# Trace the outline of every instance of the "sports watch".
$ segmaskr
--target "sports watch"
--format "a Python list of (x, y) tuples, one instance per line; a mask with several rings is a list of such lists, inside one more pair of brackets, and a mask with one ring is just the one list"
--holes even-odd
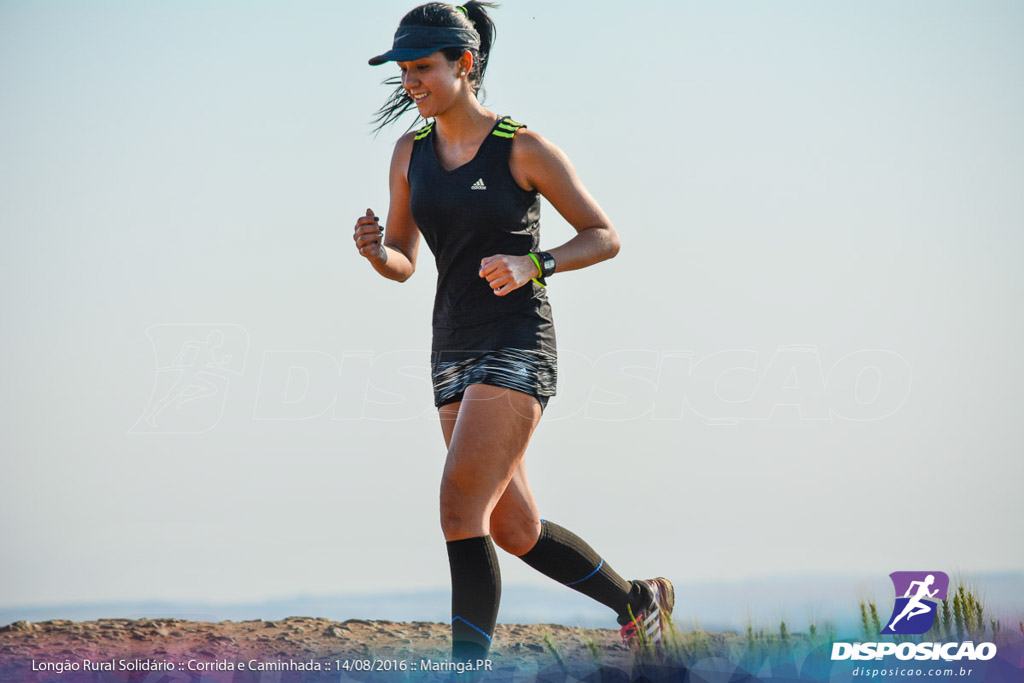
[(546, 278), (554, 274), (556, 267), (556, 262), (553, 256), (547, 252), (538, 252), (541, 260), (542, 272), (542, 276)]
[(539, 279), (535, 278), (533, 280), (542, 286), (546, 286), (546, 278), (553, 274), (556, 269), (556, 263), (554, 258), (549, 252), (530, 252), (530, 256), (538, 268), (539, 274)]

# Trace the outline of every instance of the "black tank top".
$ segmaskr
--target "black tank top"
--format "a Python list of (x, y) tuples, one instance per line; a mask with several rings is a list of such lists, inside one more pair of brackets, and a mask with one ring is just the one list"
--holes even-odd
[(553, 320), (545, 288), (532, 281), (504, 296), (496, 296), (485, 278), (479, 276), (480, 262), (484, 257), (497, 254), (524, 255), (539, 248), (540, 193), (521, 189), (513, 178), (508, 160), (515, 132), (524, 125), (502, 116), (482, 143), (473, 159), (450, 172), (441, 165), (434, 148), (433, 121), (416, 132), (407, 176), (411, 191), (410, 206), (413, 219), (435, 257), (438, 275), (432, 320), (434, 351), (447, 351), (446, 357), (470, 356), (474, 352), (505, 347), (555, 351)]

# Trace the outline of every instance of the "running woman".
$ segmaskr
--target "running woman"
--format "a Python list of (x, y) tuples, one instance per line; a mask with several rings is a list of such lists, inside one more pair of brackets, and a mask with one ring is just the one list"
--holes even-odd
[[(545, 288), (552, 274), (577, 270), (614, 257), (619, 250), (619, 238), (612, 224), (582, 184), (564, 152), (524, 125), (486, 109), (477, 99), (496, 32), (485, 2), (473, 2), (461, 7), (434, 2), (414, 8), (400, 21), (391, 50), (369, 60), (371, 66), (396, 61), (402, 76), (386, 83), (398, 86), (376, 116), (380, 129), (414, 107), (428, 124), (398, 139), (390, 166), (390, 200), (386, 231), (371, 208), (357, 220), (353, 236), (357, 249), (380, 275), (403, 283), (414, 273), (421, 234), (435, 257), (438, 275), (432, 322), (431, 368), (434, 398), (448, 452), (440, 486), (440, 519), (449, 557), (452, 586), (452, 657), (456, 662), (485, 658), (490, 648), (500, 600), (500, 576), (495, 544), (544, 574), (612, 608), (627, 643), (657, 642), (674, 604), (673, 586), (666, 578), (626, 581), (582, 539), (554, 522), (541, 519), (527, 479), (524, 456), (531, 437), (556, 386), (557, 356), (553, 319)], [(542, 194), (578, 233), (564, 245), (539, 252), (539, 212)]]

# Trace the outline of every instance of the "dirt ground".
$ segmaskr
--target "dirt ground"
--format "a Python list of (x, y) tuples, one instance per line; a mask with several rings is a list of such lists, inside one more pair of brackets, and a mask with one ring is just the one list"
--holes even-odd
[(615, 630), (592, 630), (556, 625), (498, 625), (489, 661), (477, 672), (460, 672), (449, 668), (450, 626), (442, 623), (349, 620), (342, 622), (306, 617), (291, 617), (277, 621), (197, 622), (168, 619), (104, 619), (82, 622), (55, 620), (37, 623), (17, 622), (0, 629), (0, 681), (43, 683), (57, 680), (63, 683), (141, 681), (148, 683), (174, 683), (178, 681), (282, 683), (286, 681), (527, 680), (564, 680), (624, 681), (632, 678), (632, 657)]

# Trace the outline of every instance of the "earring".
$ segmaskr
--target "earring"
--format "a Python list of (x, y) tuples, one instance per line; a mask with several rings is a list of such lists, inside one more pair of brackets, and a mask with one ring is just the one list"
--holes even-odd
[(460, 74), (460, 76), (465, 76), (466, 74), (466, 72), (465, 71), (461, 71)]

